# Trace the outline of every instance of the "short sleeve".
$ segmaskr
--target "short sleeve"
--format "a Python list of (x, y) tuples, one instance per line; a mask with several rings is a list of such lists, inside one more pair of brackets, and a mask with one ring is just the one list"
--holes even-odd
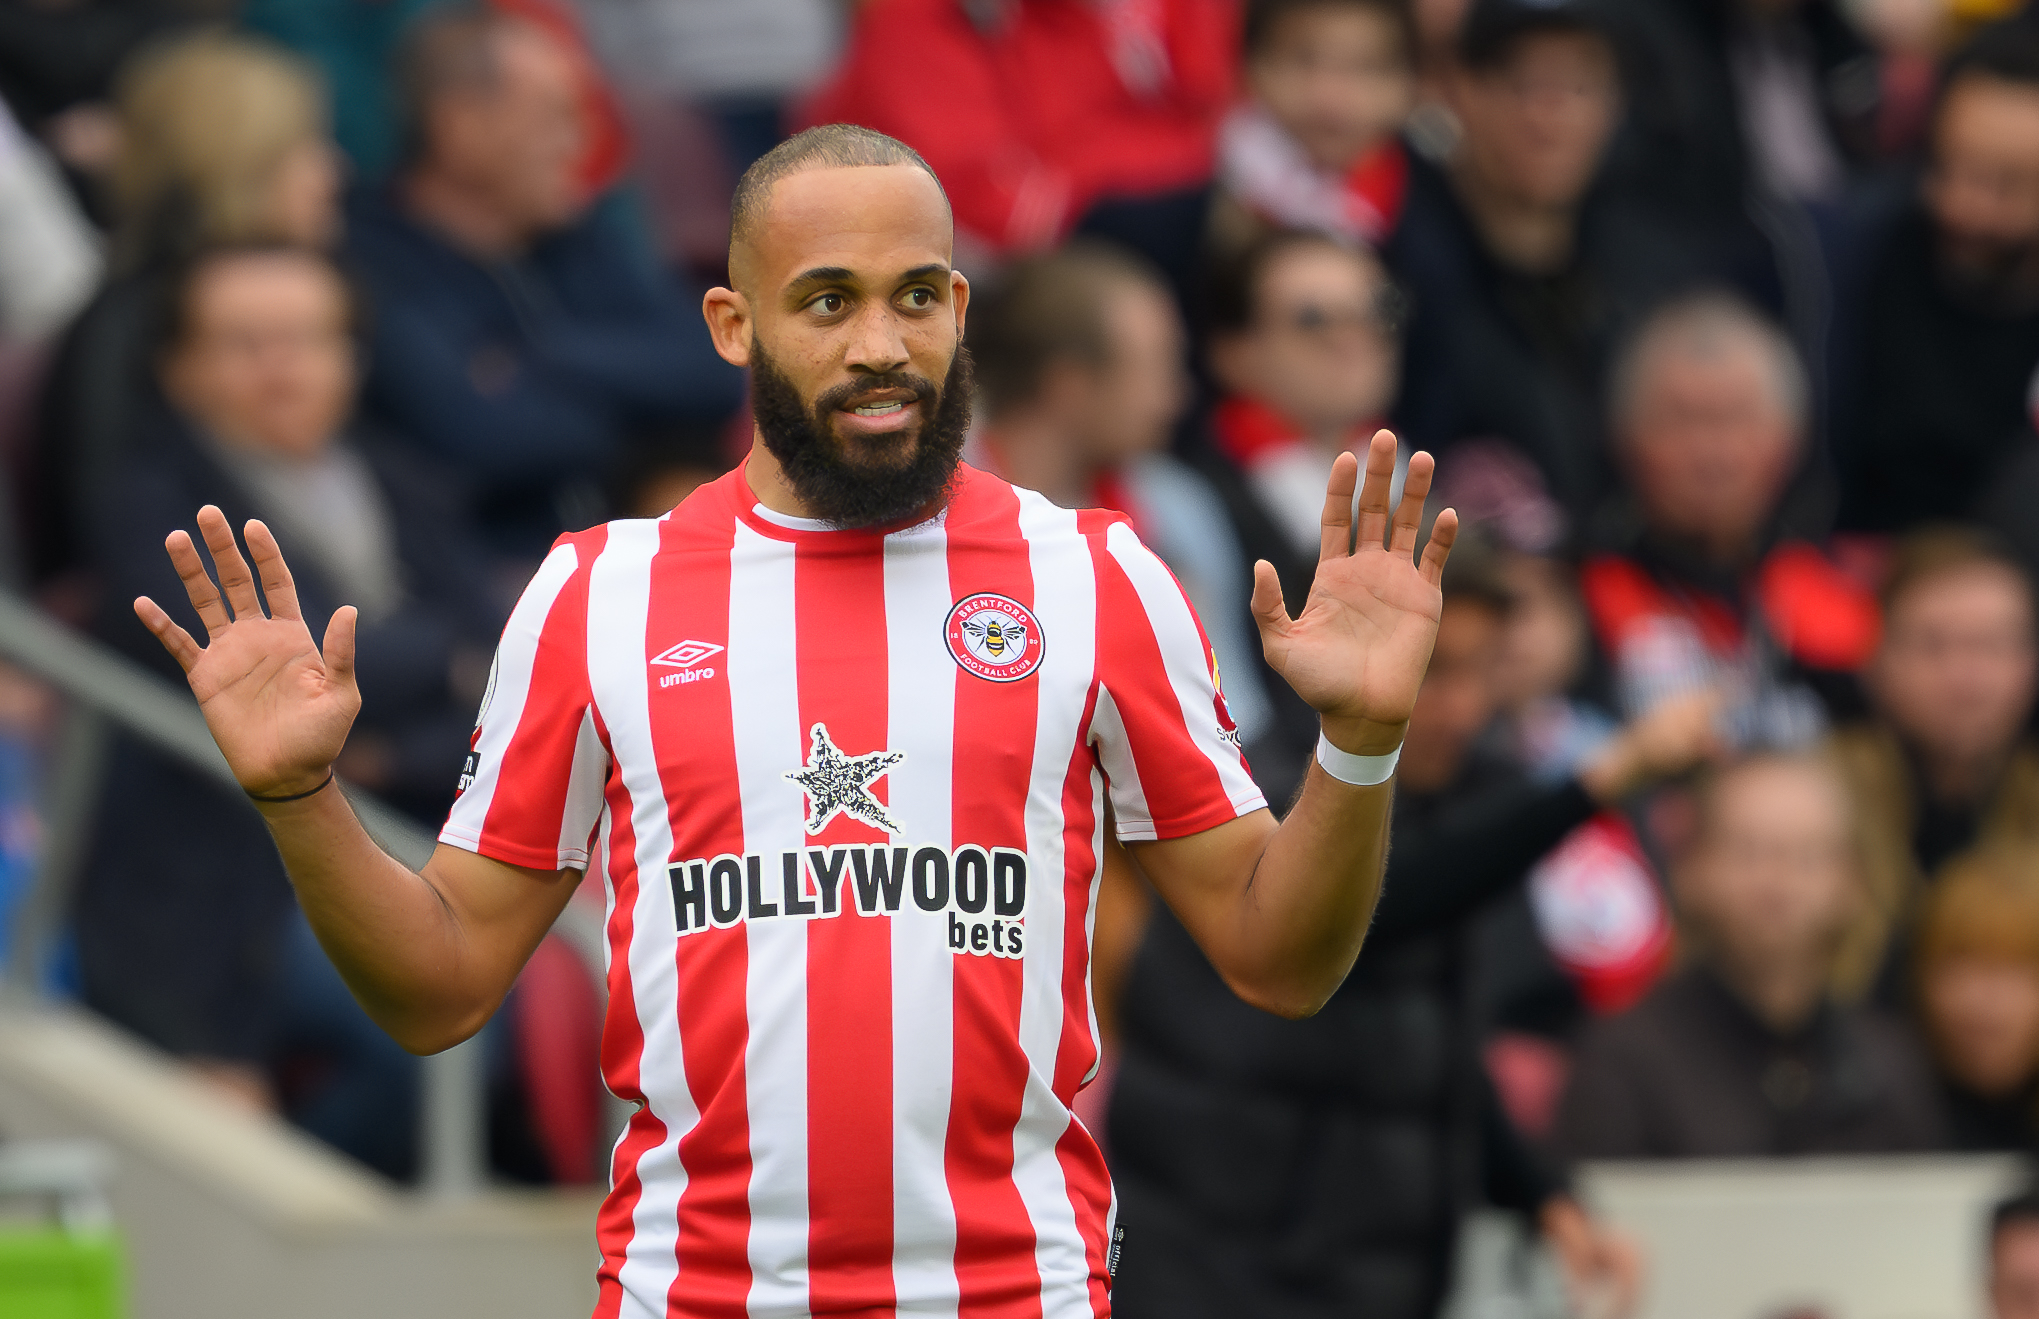
[(563, 538), (546, 558), (513, 611), (500, 641), (460, 782), (459, 793), (439, 836), (441, 842), (510, 864), (547, 870), (588, 867), (592, 834), (601, 812), (609, 755), (598, 727), (588, 677), (586, 637), (588, 568), (593, 554), (576, 538)]
[(1150, 841), (1198, 833), (1266, 806), (1243, 757), (1238, 732), (1224, 702), (1216, 659), (1190, 603), (1174, 577), (1123, 521), (1114, 521), (1105, 532), (1105, 552), (1098, 557), (1099, 694), (1090, 732), (1107, 776), (1119, 837), (1127, 841)]

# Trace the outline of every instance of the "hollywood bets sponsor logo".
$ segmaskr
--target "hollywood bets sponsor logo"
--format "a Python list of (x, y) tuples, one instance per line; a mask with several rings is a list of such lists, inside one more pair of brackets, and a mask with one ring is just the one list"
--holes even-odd
[(956, 602), (945, 623), (945, 638), (950, 653), (960, 667), (981, 678), (996, 682), (1012, 682), (1025, 678), (1039, 667), (1044, 654), (1044, 639), (1039, 622), (1027, 607), (1003, 595), (978, 593)]
[[(819, 847), (675, 861), (668, 869), (679, 936), (761, 920), (834, 918), (851, 909), (864, 918), (897, 914), (908, 904), (926, 913), (946, 913), (947, 945), (955, 952), (1014, 959), (1023, 957), (1029, 864), (1022, 851), (968, 844), (949, 849), (930, 844), (913, 847), (887, 844)], [(897, 836), (905, 831), (871, 789), (906, 753), (884, 750), (849, 755), (836, 744), (823, 723), (810, 727), (809, 752), (802, 767), (784, 774), (806, 794), (805, 834), (817, 834), (840, 816)]]
[(919, 846), (855, 845), (681, 860), (668, 866), (678, 936), (765, 920), (834, 918), (852, 910), (860, 917), (890, 916), (907, 907), (946, 915), (946, 941), (952, 952), (1012, 959), (1023, 957), (1028, 880), (1027, 857), (1016, 850), (967, 844), (949, 850), (932, 844)]

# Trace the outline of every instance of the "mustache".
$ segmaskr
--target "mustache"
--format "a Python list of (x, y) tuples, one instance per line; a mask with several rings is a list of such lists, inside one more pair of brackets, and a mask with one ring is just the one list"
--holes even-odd
[(852, 398), (878, 390), (905, 390), (913, 393), (915, 401), (924, 402), (940, 393), (938, 387), (925, 377), (905, 372), (885, 372), (860, 376), (832, 387), (818, 396), (813, 405), (816, 417), (825, 417), (830, 413), (842, 409)]

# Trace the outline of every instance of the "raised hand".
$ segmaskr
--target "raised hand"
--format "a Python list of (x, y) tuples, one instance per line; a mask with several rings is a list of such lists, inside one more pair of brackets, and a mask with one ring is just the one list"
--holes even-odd
[(1252, 605), (1268, 662), (1320, 715), (1332, 744), (1352, 754), (1384, 754), (1399, 745), (1430, 657), (1442, 609), (1441, 575), (1459, 525), (1454, 511), (1440, 513), (1419, 564), (1414, 551), (1435, 464), (1427, 453), (1412, 457), (1400, 506), (1390, 510), (1389, 498), (1396, 457), (1395, 437), (1385, 429), (1374, 436), (1367, 455), (1354, 536), (1353, 495), (1361, 464), (1349, 453), (1337, 458), (1328, 483), (1319, 564), (1301, 615), (1288, 617), (1274, 568), (1264, 560), (1256, 564)]
[(135, 600), (135, 613), (183, 668), (211, 731), (243, 789), (258, 796), (287, 796), (315, 789), (327, 778), (361, 704), (353, 668), (356, 612), (351, 605), (338, 610), (328, 624), (322, 653), (303, 620), (291, 575), (273, 535), (261, 521), (249, 521), (244, 531), (271, 613), (264, 616), (253, 576), (222, 511), (209, 504), (198, 513), (198, 524), (218, 574), (217, 590), (187, 532), (171, 532), (165, 546), (209, 637), (203, 648), (150, 597)]

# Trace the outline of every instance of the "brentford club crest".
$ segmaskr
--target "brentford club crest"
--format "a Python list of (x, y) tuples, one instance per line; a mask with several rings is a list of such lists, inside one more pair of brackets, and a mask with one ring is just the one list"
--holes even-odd
[(1021, 680), (1037, 669), (1044, 655), (1044, 640), (1038, 620), (1027, 607), (1001, 595), (985, 593), (965, 597), (954, 606), (946, 622), (945, 633), (948, 649), (959, 666), (977, 676), (997, 683)]

